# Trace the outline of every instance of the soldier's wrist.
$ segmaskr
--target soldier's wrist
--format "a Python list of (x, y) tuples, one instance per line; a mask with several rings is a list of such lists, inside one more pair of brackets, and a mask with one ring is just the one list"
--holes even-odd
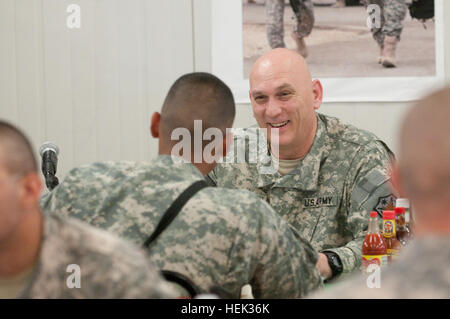
[(332, 272), (332, 273), (331, 277), (326, 280), (329, 281), (334, 279), (340, 275), (343, 271), (343, 265), (341, 260), (338, 254), (335, 253), (330, 251), (323, 251), (322, 253), (327, 257), (328, 263)]

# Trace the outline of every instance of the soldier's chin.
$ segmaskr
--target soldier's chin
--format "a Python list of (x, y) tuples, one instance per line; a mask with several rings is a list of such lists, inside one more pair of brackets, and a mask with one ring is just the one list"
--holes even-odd
[(269, 137), (269, 141), (271, 145), (271, 149), (274, 150), (274, 148), (277, 148), (279, 150), (287, 150), (291, 149), (292, 144), (291, 140), (286, 137), (279, 136), (279, 138), (277, 139), (272, 139), (272, 141)]

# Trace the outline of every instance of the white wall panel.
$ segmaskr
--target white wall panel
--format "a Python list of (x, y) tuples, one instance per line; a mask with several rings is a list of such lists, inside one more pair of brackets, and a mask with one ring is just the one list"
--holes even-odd
[[(46, 140), (54, 141), (61, 149), (57, 176), (61, 176), (74, 166), (100, 160), (147, 160), (157, 155), (157, 141), (150, 136), (150, 118), (154, 111), (159, 111), (170, 85), (182, 74), (194, 71), (193, 8), (191, 0), (13, 0), (0, 0), (0, 118), (10, 121), (24, 130), (31, 139), (36, 149)], [(69, 29), (66, 24), (69, 4), (78, 4), (81, 9), (81, 29)]]
[(16, 30), (15, 7), (14, 0), (2, 0), (0, 3), (0, 118), (14, 122), (18, 121), (16, 77)]
[[(97, 18), (96, 1), (86, 0), (82, 1), (77, 1), (81, 9), (81, 28), (68, 30), (68, 36), (70, 40), (70, 46), (71, 50), (70, 61), (72, 97), (73, 139), (74, 158), (73, 160), (74, 164), (78, 165), (92, 162), (98, 159), (99, 152), (98, 148), (96, 96), (95, 88), (96, 78), (95, 70), (96, 52), (96, 31)], [(61, 148), (61, 154), (65, 154), (65, 150)], [(63, 15), (67, 17), (67, 12)]]
[(146, 43), (146, 54), (147, 70), (146, 75), (147, 81), (146, 85), (147, 95), (146, 107), (143, 114), (143, 122), (142, 127), (146, 128), (144, 139), (144, 155), (146, 159), (157, 155), (157, 141), (150, 136), (150, 118), (154, 111), (160, 111), (164, 98), (173, 82), (182, 74), (194, 71), (193, 40), (192, 4), (190, 0), (166, 0), (164, 1), (145, 1)]
[[(22, 125), (25, 132), (29, 135), (31, 140), (34, 145), (39, 144), (44, 136), (45, 127), (44, 116), (42, 111), (43, 103), (42, 95), (43, 83), (42, 56), (42, 38), (38, 28), (34, 27), (40, 22), (40, 1), (36, 1), (30, 2), (26, 0), (15, 0), (15, 9), (15, 63), (17, 102), (16, 106), (17, 118)], [(26, 8), (31, 5), (30, 11)]]
[(100, 158), (107, 160), (116, 160), (120, 159), (122, 121), (120, 117), (119, 94), (119, 33), (121, 22), (117, 4), (117, 0), (101, 0), (96, 2), (95, 11), (96, 12), (94, 33), (95, 41), (95, 93), (96, 115), (97, 149)]
[[(66, 26), (66, 9), (69, 4), (68, 1), (43, 0), (43, 23), (43, 42), (44, 84), (46, 133), (44, 138), (54, 142), (61, 147), (61, 152), (59, 166), (59, 171), (65, 171), (74, 165), (74, 148), (73, 141), (74, 137), (73, 116), (75, 111), (73, 105), (72, 79), (71, 66), (71, 48), (70, 31)], [(30, 7), (25, 7), (24, 10), (30, 10)]]

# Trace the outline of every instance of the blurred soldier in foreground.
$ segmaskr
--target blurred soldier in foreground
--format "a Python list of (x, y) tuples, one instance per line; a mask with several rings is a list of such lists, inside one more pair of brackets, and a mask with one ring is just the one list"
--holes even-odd
[[(296, 23), (293, 31), (291, 35), (297, 45), (297, 50), (302, 56), (306, 58), (308, 54), (307, 48), (304, 39), (306, 37), (311, 33), (314, 23), (314, 16), (312, 0), (289, 0), (290, 4), (295, 15)], [(272, 49), (277, 48), (285, 48), (284, 37), (284, 12), (285, 0), (266, 0), (267, 32), (269, 44)]]
[(372, 25), (371, 32), (380, 49), (380, 54), (377, 62), (383, 65), (382, 66), (387, 68), (396, 67), (396, 50), (403, 28), (402, 22), (405, 18), (407, 11), (407, 6), (404, 0), (364, 0), (364, 5), (376, 5), (379, 9), (369, 12), (371, 18), (377, 19), (377, 13), (380, 13), (380, 24), (378, 28), (376, 22)]
[[(229, 160), (219, 165), (208, 175), (212, 183), (220, 187), (250, 190), (269, 203), (277, 213), (297, 229), (302, 237), (310, 241), (313, 247), (320, 252), (318, 267), (323, 277), (330, 279), (358, 268), (361, 262), (361, 250), (370, 210), (377, 210), (380, 214), (384, 208), (383, 203), (393, 203), (389, 180), (390, 151), (383, 142), (371, 133), (343, 123), (337, 119), (316, 112), (321, 105), (323, 91), (319, 80), (312, 80), (305, 60), (296, 52), (286, 49), (274, 49), (257, 60), (250, 74), (250, 96), (254, 115), (259, 127), (267, 130), (268, 147), (263, 152), (268, 155), (255, 163)], [(248, 129), (244, 134), (235, 134), (235, 144), (241, 147), (246, 159), (252, 157), (252, 151), (243, 140), (253, 133)], [(270, 174), (261, 174), (261, 166), (279, 167)], [(278, 141), (271, 141), (274, 134), (279, 136)]]
[(16, 128), (0, 120), (0, 298), (166, 298), (176, 296), (173, 290), (163, 281), (154, 267), (150, 265), (144, 253), (104, 232), (83, 224), (78, 221), (64, 221), (59, 217), (51, 215), (42, 215), (38, 202), (42, 187), (31, 145), (24, 135)]
[[(228, 87), (215, 76), (205, 73), (193, 73), (181, 77), (172, 86), (164, 102), (161, 113), (155, 113), (152, 118), (151, 132), (154, 137), (159, 139), (159, 155), (154, 161), (147, 163), (119, 162), (104, 162), (73, 169), (65, 178), (63, 182), (43, 199), (43, 206), (83, 220), (121, 236), (139, 245), (147, 241), (165, 212), (187, 188), (199, 181), (204, 181), (204, 176), (213, 169), (232, 139), (226, 128), (232, 127), (235, 114), (235, 106), (232, 94)], [(192, 280), (205, 293), (213, 286), (220, 286), (228, 297), (239, 298), (241, 287), (251, 284), (255, 298), (300, 298), (321, 285), (321, 279), (316, 268), (317, 254), (308, 242), (303, 239), (265, 203), (249, 192), (208, 187), (199, 191), (184, 205), (179, 213), (149, 249), (153, 261), (163, 270), (176, 272)], [(212, 160), (205, 158), (208, 145), (202, 137), (215, 130), (215, 154), (219, 157)], [(181, 142), (187, 143), (181, 155), (176, 151)], [(201, 120), (200, 128), (196, 127), (194, 120)], [(182, 135), (182, 142), (175, 141)]]
[(393, 170), (393, 180), (401, 196), (409, 198), (416, 217), (415, 230), (415, 240), (409, 243), (402, 253), (399, 259), (388, 268), (381, 268), (381, 275), (379, 279), (380, 288), (368, 288), (366, 277), (361, 275), (356, 277), (348, 282), (330, 288), (326, 293), (314, 296), (318, 298), (384, 298), (388, 299), (399, 298), (450, 298), (450, 187), (450, 86), (427, 97), (418, 103), (410, 110), (403, 123), (400, 138), (400, 148), (398, 161)]

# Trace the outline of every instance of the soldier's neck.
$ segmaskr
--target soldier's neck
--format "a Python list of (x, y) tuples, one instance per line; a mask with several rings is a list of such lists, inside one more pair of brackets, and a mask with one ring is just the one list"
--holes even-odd
[(30, 268), (35, 264), (39, 257), (43, 228), (43, 217), (40, 211), (36, 210), (25, 214), (23, 219), (14, 231), (8, 236), (7, 240), (0, 242), (0, 278), (6, 278), (15, 276)]
[[(194, 159), (194, 156), (190, 157), (192, 158), (183, 157), (185, 160), (191, 163), (200, 171), (203, 176), (205, 176), (211, 171), (212, 171), (217, 164), (215, 162), (213, 163), (208, 163), (204, 162), (196, 163)], [(160, 155), (172, 155), (172, 149), (168, 150), (162, 149), (160, 147), (159, 154)]]

